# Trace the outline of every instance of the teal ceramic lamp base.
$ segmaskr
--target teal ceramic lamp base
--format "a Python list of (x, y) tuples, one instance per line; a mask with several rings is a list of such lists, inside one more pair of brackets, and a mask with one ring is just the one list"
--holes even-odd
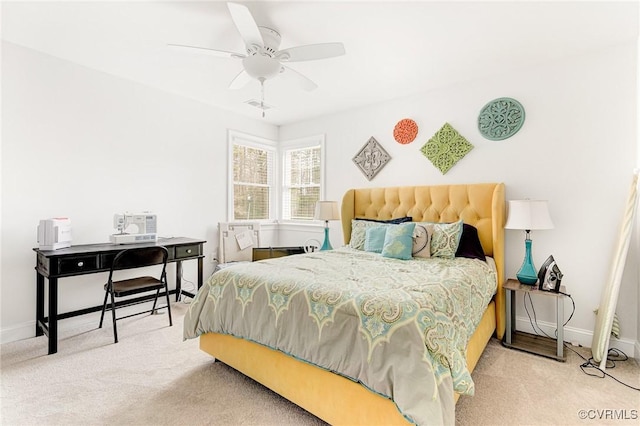
[(324, 242), (321, 248), (320, 249), (321, 251), (328, 250), (332, 250), (333, 248), (331, 245), (329, 237), (329, 232), (328, 221), (326, 221), (325, 231), (325, 235)]
[(525, 241), (525, 255), (523, 263), (520, 269), (517, 273), (516, 276), (518, 280), (521, 284), (530, 285), (534, 285), (537, 283), (538, 279), (536, 270), (533, 264), (532, 257), (531, 248), (532, 244), (532, 240), (527, 237)]

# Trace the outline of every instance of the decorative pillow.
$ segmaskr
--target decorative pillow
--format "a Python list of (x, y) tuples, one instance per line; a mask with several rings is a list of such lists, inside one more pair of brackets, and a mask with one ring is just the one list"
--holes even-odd
[(434, 231), (431, 240), (431, 257), (454, 258), (457, 250), (462, 232), (463, 224), (462, 220), (452, 223), (433, 223)]
[(405, 217), (403, 218), (397, 218), (386, 221), (371, 219), (352, 219), (352, 229), (349, 247), (358, 250), (364, 250), (364, 246), (366, 234), (365, 233), (367, 228), (376, 226), (380, 226), (381, 223), (399, 223), (411, 221), (412, 217)]
[(458, 257), (464, 257), (468, 258), (479, 259), (486, 262), (486, 257), (481, 243), (479, 239), (477, 228), (471, 225), (464, 223), (460, 241), (455, 256)]
[(433, 224), (427, 223), (416, 223), (413, 235), (413, 244), (412, 253), (413, 257), (430, 258), (430, 244), (432, 235), (434, 229)]
[(381, 225), (366, 229), (366, 233), (364, 246), (364, 250), (370, 252), (381, 253), (384, 245), (385, 237), (388, 225)]
[(387, 227), (384, 244), (382, 251), (382, 256), (399, 259), (407, 260), (412, 258), (413, 236), (415, 227), (415, 223), (405, 223)]

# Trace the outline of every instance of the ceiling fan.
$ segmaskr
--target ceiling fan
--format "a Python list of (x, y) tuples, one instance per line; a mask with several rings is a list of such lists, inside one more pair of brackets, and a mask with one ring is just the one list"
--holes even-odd
[(247, 53), (240, 53), (202, 47), (173, 44), (167, 45), (173, 48), (190, 50), (208, 54), (219, 57), (242, 59), (243, 70), (230, 82), (229, 89), (240, 89), (253, 79), (259, 80), (263, 90), (264, 81), (279, 76), (295, 81), (305, 90), (310, 91), (316, 89), (317, 85), (310, 79), (289, 67), (284, 63), (324, 59), (344, 55), (345, 51), (343, 44), (339, 42), (305, 45), (279, 50), (281, 35), (274, 29), (257, 25), (252, 14), (246, 6), (237, 3), (229, 2), (227, 5), (233, 21), (245, 43)]

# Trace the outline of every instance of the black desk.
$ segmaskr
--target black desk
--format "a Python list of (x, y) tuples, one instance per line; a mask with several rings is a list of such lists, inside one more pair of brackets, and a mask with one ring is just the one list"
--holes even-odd
[[(41, 250), (37, 248), (32, 249), (36, 252), (37, 291), (36, 298), (36, 336), (48, 335), (48, 354), (57, 353), (57, 324), (58, 320), (102, 310), (102, 305), (58, 315), (58, 282), (59, 278), (109, 271), (114, 258), (118, 252), (130, 247), (139, 247), (161, 245), (167, 248), (169, 253), (168, 262), (177, 262), (176, 273), (176, 289), (169, 292), (176, 294), (176, 301), (183, 294), (193, 297), (195, 295), (181, 289), (182, 271), (182, 261), (196, 259), (198, 263), (198, 289), (203, 285), (203, 244), (207, 241), (190, 238), (178, 237), (174, 238), (160, 238), (156, 243), (147, 243), (120, 245), (111, 243), (82, 245), (77, 245), (62, 249), (54, 250)], [(45, 317), (44, 305), (45, 299), (45, 277), (49, 280), (48, 297), (48, 317)]]

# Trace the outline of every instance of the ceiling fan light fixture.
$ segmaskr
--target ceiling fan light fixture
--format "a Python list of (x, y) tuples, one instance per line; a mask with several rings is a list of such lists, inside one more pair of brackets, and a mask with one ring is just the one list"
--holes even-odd
[(258, 26), (251, 12), (246, 5), (233, 2), (227, 3), (232, 20), (244, 43), (246, 54), (204, 47), (173, 44), (168, 44), (171, 47), (223, 57), (243, 60), (243, 70), (235, 76), (229, 85), (229, 89), (235, 90), (244, 87), (253, 78), (261, 84), (262, 100), (264, 100), (264, 82), (279, 75), (284, 79), (297, 83), (304, 90), (309, 91), (314, 90), (318, 87), (313, 81), (291, 68), (283, 64), (296, 62), (320, 60), (345, 55), (344, 43), (336, 42), (311, 44), (291, 47), (280, 50), (281, 36), (278, 31), (270, 27)]
[(252, 77), (259, 80), (261, 79), (269, 79), (275, 77), (280, 71), (281, 66), (279, 61), (267, 56), (258, 54), (251, 56), (249, 56), (243, 59), (243, 65), (248, 74)]

